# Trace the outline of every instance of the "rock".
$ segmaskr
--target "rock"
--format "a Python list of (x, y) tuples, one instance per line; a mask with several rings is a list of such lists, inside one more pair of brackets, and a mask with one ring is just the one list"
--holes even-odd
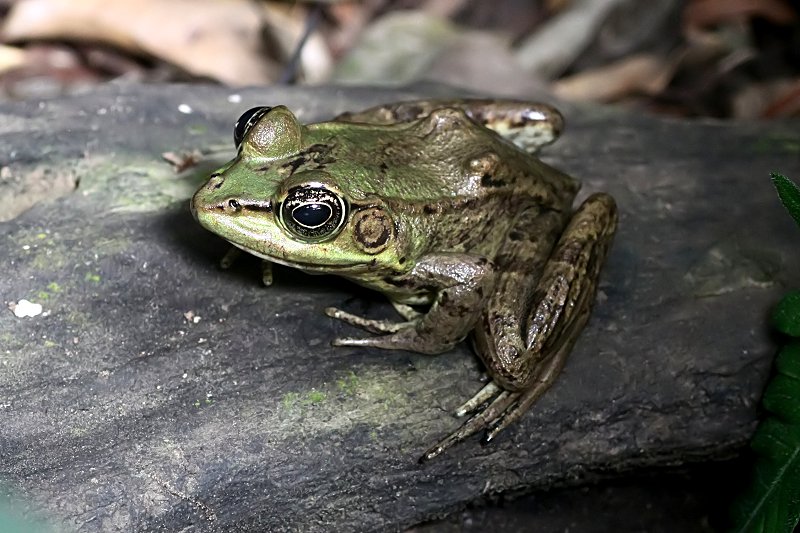
[[(503, 491), (571, 484), (634, 469), (726, 456), (746, 443), (756, 423), (756, 408), (774, 353), (766, 323), (767, 312), (789, 286), (799, 286), (800, 233), (780, 206), (769, 180), (769, 170), (799, 175), (797, 124), (734, 124), (662, 120), (602, 107), (566, 107), (568, 131), (542, 158), (585, 181), (584, 194), (603, 189), (616, 196), (621, 210), (620, 228), (603, 278), (594, 314), (556, 385), (521, 421), (486, 448), (474, 437), (429, 464), (416, 463), (428, 445), (460, 424), (448, 414), (481, 386), (479, 362), (467, 346), (436, 356), (329, 347), (330, 339), (354, 331), (323, 316), (322, 309), (331, 304), (374, 316), (392, 316), (392, 309), (377, 295), (334, 279), (277, 268), (273, 287), (260, 286), (257, 260), (243, 257), (229, 272), (216, 267), (227, 246), (193, 222), (186, 200), (212, 169), (232, 156), (231, 125), (242, 111), (257, 104), (286, 103), (307, 122), (383, 102), (451, 91), (431, 86), (410, 90), (269, 88), (234, 92), (220, 87), (158, 86), (111, 86), (71, 99), (1, 105), (0, 149), (6, 156), (0, 191), (7, 214), (29, 191), (40, 201), (45, 190), (53, 196), (0, 224), (0, 297), (7, 305), (24, 299), (43, 306), (42, 314), (23, 318), (6, 309), (0, 316), (0, 476), (23, 502), (48, 514), (53, 522), (80, 531), (395, 530), (453, 511), (482, 496)], [(222, 144), (227, 147), (185, 174), (175, 175), (159, 155)]]

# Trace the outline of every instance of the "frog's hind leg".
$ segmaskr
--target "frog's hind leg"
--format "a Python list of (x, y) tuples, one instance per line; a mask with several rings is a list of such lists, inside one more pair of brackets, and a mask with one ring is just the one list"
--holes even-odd
[(609, 195), (595, 194), (588, 198), (576, 211), (545, 264), (531, 299), (526, 322), (521, 324), (525, 350), (510, 358), (508, 353), (499, 353), (505, 344), (498, 345), (498, 339), (486, 336), (490, 329), (486, 327), (477, 331), (476, 345), (496, 379), (506, 388), (520, 392), (517, 402), (493, 421), (486, 435), (486, 441), (493, 439), (498, 433), (521, 416), (555, 381), (581, 331), (588, 320), (595, 295), (598, 278), (616, 228), (617, 217), (615, 203)]
[(550, 386), (560, 371), (568, 353), (567, 348), (561, 356), (552, 357), (542, 370), (542, 374), (532, 388), (523, 392), (511, 392), (502, 389), (491, 381), (455, 413), (460, 416), (476, 410), (492, 396), (497, 395), (483, 410), (469, 419), (456, 431), (446, 437), (426, 451), (420, 459), (421, 462), (432, 459), (454, 445), (481, 431), (487, 430), (482, 441), (485, 445), (490, 442), (504, 429), (523, 415), (530, 407)]
[[(535, 289), (524, 292), (518, 269), (513, 268), (519, 259), (535, 259), (540, 255), (524, 248), (506, 266), (497, 299), (491, 301), (474, 336), (475, 345), (500, 393), (483, 411), (469, 419), (461, 428), (429, 449), (421, 459), (430, 459), (449, 447), (482, 430), (487, 430), (484, 442), (492, 440), (498, 433), (525, 413), (530, 407), (554, 382), (579, 334), (588, 319), (600, 271), (616, 227), (616, 209), (612, 198), (599, 194), (591, 197), (576, 211), (544, 265), (534, 263), (532, 278), (528, 280)], [(486, 401), (486, 393), (482, 391), (463, 406), (473, 411)], [(532, 225), (527, 230), (536, 230), (531, 220)]]
[(556, 379), (561, 370), (578, 335), (588, 319), (589, 313), (588, 305), (592, 302), (588, 302), (586, 311), (581, 318), (570, 322), (567, 327), (570, 331), (565, 331), (567, 341), (560, 345), (536, 370), (536, 376), (534, 380), (524, 392), (518, 394), (518, 401), (503, 412), (487, 430), (483, 440), (484, 443), (489, 443), (503, 430), (518, 419), (543, 395)]

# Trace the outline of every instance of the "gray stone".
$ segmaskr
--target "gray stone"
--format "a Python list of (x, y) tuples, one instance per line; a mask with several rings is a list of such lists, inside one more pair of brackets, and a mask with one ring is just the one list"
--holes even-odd
[[(193, 222), (186, 200), (211, 169), (233, 155), (229, 131), (240, 112), (256, 104), (286, 103), (308, 122), (377, 103), (450, 91), (439, 86), (407, 90), (270, 88), (239, 91), (241, 102), (230, 103), (228, 88), (177, 86), (112, 86), (72, 99), (0, 105), (1, 198), (8, 221), (0, 223), (0, 301), (41, 303), (44, 313), (23, 319), (3, 309), (0, 320), (0, 476), (20, 500), (43, 510), (61, 527), (84, 531), (393, 530), (453, 511), (482, 496), (508, 490), (571, 484), (634, 469), (725, 456), (743, 445), (754, 430), (757, 403), (775, 352), (766, 324), (768, 310), (787, 287), (800, 285), (800, 233), (779, 204), (768, 178), (769, 170), (800, 176), (798, 124), (733, 124), (655, 119), (610, 108), (565, 106), (569, 130), (542, 158), (585, 181), (584, 193), (605, 189), (617, 198), (621, 211), (620, 229), (604, 274), (595, 312), (556, 386), (515, 426), (486, 448), (472, 438), (429, 464), (416, 463), (426, 447), (461, 423), (448, 414), (481, 386), (479, 362), (466, 345), (440, 356), (329, 347), (329, 339), (354, 331), (321, 315), (324, 306), (335, 305), (374, 316), (393, 316), (381, 296), (329, 277), (315, 277), (277, 267), (272, 288), (260, 286), (257, 260), (245, 257), (228, 272), (216, 267), (227, 246)], [(176, 175), (160, 158), (160, 153), (222, 144), (227, 147), (187, 173)]]

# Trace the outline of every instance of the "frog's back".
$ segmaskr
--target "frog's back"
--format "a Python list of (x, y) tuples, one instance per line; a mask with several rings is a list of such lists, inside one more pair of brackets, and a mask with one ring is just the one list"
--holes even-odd
[(557, 212), (555, 219), (565, 221), (578, 188), (577, 181), (544, 163), (494, 132), (474, 122), (460, 109), (442, 108), (421, 119), (397, 124), (326, 123), (308, 126), (309, 141), (331, 148), (330, 165), (323, 170), (336, 177), (353, 205), (368, 205), (371, 199), (378, 199), (394, 214), (396, 223), (405, 227), (401, 232), (413, 250), (408, 252), (413, 256), (432, 250), (443, 252), (470, 252), (494, 258), (519, 214), (525, 212), (535, 217), (542, 212)]
[(418, 120), (393, 124), (379, 124), (332, 122), (308, 125), (308, 143), (326, 145), (330, 147), (329, 164), (324, 170), (335, 175), (345, 176), (348, 184), (355, 189), (348, 192), (354, 197), (376, 195), (390, 202), (395, 201), (410, 205), (418, 202), (430, 206), (439, 203), (450, 205), (512, 195), (533, 198), (543, 206), (560, 209), (565, 203), (570, 204), (579, 186), (574, 179), (550, 167), (497, 134), (471, 120), (460, 108), (441, 108)]

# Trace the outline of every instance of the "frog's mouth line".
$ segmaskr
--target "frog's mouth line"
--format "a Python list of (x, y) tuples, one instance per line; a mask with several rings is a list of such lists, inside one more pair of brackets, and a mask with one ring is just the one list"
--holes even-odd
[(368, 270), (369, 263), (364, 262), (346, 265), (336, 264), (327, 264), (318, 262), (314, 263), (306, 263), (298, 261), (291, 261), (261, 253), (233, 242), (229, 241), (234, 246), (250, 254), (265, 260), (286, 266), (292, 268), (296, 268), (305, 271), (309, 271), (334, 274), (341, 272), (349, 272), (347, 273), (359, 272)]

